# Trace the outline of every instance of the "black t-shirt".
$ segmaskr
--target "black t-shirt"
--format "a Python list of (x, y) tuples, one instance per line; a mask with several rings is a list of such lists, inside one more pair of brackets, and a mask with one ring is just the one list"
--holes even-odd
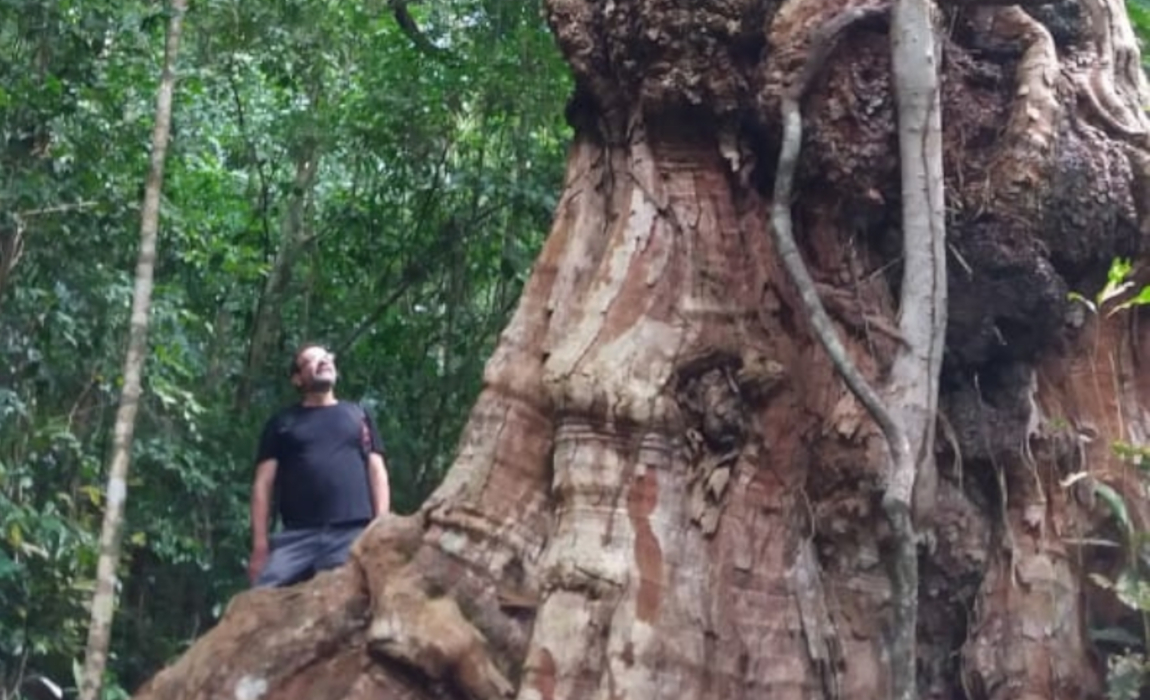
[(339, 402), (335, 405), (314, 407), (295, 405), (281, 411), (266, 422), (258, 447), (256, 464), (272, 458), (277, 461), (275, 489), (279, 515), (285, 529), (366, 522), (372, 518), (372, 502), (364, 448), (363, 427), (366, 422), (372, 452), (384, 454), (384, 448), (373, 423), (362, 407), (348, 402)]

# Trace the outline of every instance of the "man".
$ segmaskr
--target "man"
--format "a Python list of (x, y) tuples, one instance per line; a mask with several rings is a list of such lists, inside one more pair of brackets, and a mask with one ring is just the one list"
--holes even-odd
[[(259, 442), (251, 501), (252, 551), (248, 576), (254, 587), (288, 586), (307, 579), (319, 571), (339, 567), (348, 559), (351, 544), (373, 518), (389, 513), (389, 488), (383, 446), (372, 421), (358, 404), (336, 400), (334, 390), (337, 378), (334, 356), (322, 346), (311, 344), (299, 348), (290, 365), (290, 379), (301, 394), (301, 402), (279, 412), (266, 423)], [(269, 537), (268, 526), (274, 491), (283, 530)]]

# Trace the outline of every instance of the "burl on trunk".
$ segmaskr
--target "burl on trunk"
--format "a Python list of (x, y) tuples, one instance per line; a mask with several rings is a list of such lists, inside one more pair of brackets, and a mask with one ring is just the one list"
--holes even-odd
[[(900, 275), (899, 166), (890, 72), (888, 21), (883, 0), (549, 0), (547, 17), (578, 83), (568, 114), (576, 132), (554, 225), (518, 307), (486, 369), (485, 383), (446, 481), (417, 514), (378, 521), (357, 544), (353, 564), (292, 589), (242, 593), (216, 628), (139, 692), (142, 699), (469, 698), (473, 700), (612, 698), (875, 698), (888, 694), (889, 577), (884, 565), (891, 534), (881, 511), (882, 436), (821, 351), (771, 242), (770, 197), (780, 140), (779, 97), (805, 64), (812, 34), (842, 12), (863, 7), (881, 12), (844, 36), (802, 102), (806, 131), (791, 208), (797, 236), (822, 298), (856, 364), (880, 382), (899, 348), (895, 302)], [(1118, 0), (1000, 7), (968, 0), (938, 7), (948, 219), (949, 323), (939, 402), (938, 476), (919, 488), (919, 686), (929, 698), (1101, 698), (1103, 660), (1086, 635), (1098, 616), (1119, 624), (1107, 594), (1086, 582), (1102, 560), (1080, 542), (1112, 525), (1090, 498), (1090, 483), (1105, 482), (1134, 498), (1134, 480), (1108, 450), (1110, 440), (1145, 441), (1147, 372), (1140, 372), (1141, 328), (1128, 313), (1101, 323), (1077, 313), (1067, 292), (1097, 290), (1113, 255), (1139, 255), (1149, 223), (1147, 97), (1135, 42)]]

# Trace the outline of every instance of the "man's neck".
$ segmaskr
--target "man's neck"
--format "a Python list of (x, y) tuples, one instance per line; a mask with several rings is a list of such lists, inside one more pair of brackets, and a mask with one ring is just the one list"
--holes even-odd
[(333, 392), (328, 391), (321, 393), (305, 393), (301, 401), (302, 405), (308, 407), (318, 407), (335, 405), (338, 402)]

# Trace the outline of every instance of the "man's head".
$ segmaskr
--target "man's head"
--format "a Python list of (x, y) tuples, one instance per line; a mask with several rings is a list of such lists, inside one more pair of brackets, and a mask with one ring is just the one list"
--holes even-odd
[(294, 355), (290, 370), (291, 381), (302, 393), (324, 393), (334, 389), (338, 376), (335, 364), (335, 357), (324, 345), (309, 343), (300, 347)]

